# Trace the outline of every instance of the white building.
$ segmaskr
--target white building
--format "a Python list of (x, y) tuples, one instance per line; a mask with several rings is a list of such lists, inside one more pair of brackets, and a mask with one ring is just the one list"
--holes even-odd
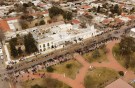
[(130, 31), (130, 36), (134, 38), (135, 38), (135, 28), (132, 28)]
[[(81, 42), (80, 39), (86, 39), (96, 35), (100, 33), (101, 33), (101, 31), (99, 32), (93, 27), (95, 26), (88, 26), (87, 28), (83, 29), (73, 29), (71, 24), (60, 24), (62, 25), (54, 26), (48, 29), (50, 31), (47, 33), (45, 33), (38, 30), (33, 32), (36, 32), (31, 34), (33, 34), (35, 39), (36, 39), (37, 43), (38, 50), (41, 52), (52, 49), (57, 48), (61, 48), (65, 46), (66, 42), (70, 42), (74, 43)], [(40, 36), (38, 35), (35, 36), (35, 34), (40, 34)]]
[(58, 23), (54, 23), (49, 25), (44, 25), (32, 28), (27, 29), (25, 30), (14, 32), (7, 34), (6, 33), (6, 38), (9, 38), (14, 37), (18, 34), (22, 36), (28, 34), (30, 32), (33, 36), (36, 41), (36, 44), (39, 51), (41, 52), (58, 49), (63, 47), (66, 46), (66, 43), (69, 42), (73, 44), (74, 43), (82, 42), (81, 41), (82, 39), (86, 39), (101, 33), (103, 31), (99, 31), (94, 28), (94, 25), (91, 26), (87, 25), (87, 28), (79, 28), (79, 25), (78, 28), (77, 28), (70, 24), (66, 24), (63, 22), (56, 22)]

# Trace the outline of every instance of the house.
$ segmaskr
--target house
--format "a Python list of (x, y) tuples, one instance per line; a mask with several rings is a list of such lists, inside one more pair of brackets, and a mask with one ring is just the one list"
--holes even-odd
[(119, 79), (115, 81), (105, 87), (106, 88), (133, 88), (133, 87), (121, 79)]
[(112, 23), (110, 22), (114, 20), (112, 18), (108, 18), (106, 19), (105, 19), (101, 22), (106, 25), (110, 23)]

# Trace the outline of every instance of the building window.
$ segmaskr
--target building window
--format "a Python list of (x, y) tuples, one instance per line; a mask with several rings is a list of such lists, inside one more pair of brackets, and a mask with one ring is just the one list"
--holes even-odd
[(49, 46), (49, 43), (46, 44)]
[(44, 47), (44, 52), (46, 50)]
[(43, 47), (45, 47), (45, 44), (43, 44)]
[(42, 49), (39, 50), (42, 52)]

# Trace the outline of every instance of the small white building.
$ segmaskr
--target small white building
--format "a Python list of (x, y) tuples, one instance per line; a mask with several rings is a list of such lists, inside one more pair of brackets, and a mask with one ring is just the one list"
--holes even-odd
[(135, 38), (135, 28), (132, 28), (130, 31), (130, 36), (134, 38)]

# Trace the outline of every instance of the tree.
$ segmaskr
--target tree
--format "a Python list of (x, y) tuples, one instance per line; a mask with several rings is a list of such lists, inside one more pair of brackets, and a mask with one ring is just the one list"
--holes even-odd
[(72, 66), (72, 64), (67, 64), (66, 67), (68, 69), (70, 69)]
[(28, 7), (30, 6), (26, 3), (23, 3), (23, 7), (27, 8)]
[(49, 11), (49, 15), (52, 19), (55, 15), (56, 16), (60, 14), (63, 14), (63, 10), (57, 7), (54, 6), (50, 8)]
[(100, 6), (98, 6), (97, 11), (99, 14), (100, 10)]
[(37, 84), (36, 84), (32, 86), (30, 87), (32, 88), (43, 88)]
[(31, 33), (27, 34), (29, 35), (24, 36), (24, 39), (25, 51), (29, 54), (33, 53), (38, 51), (36, 44), (35, 45), (36, 42), (33, 37)]
[(121, 42), (119, 44), (120, 50), (120, 54), (125, 56), (130, 55), (134, 52), (135, 52), (135, 42), (133, 38), (131, 37), (126, 37), (124, 36), (121, 40)]
[(121, 14), (121, 10), (118, 4), (115, 5), (113, 10), (115, 10), (113, 12), (118, 14), (119, 16)]
[(67, 11), (66, 10), (63, 14), (63, 18), (66, 20), (72, 20), (72, 16), (73, 17), (71, 12)]
[(122, 76), (124, 76), (124, 72), (123, 71), (119, 71), (119, 75)]
[(105, 44), (101, 46), (101, 50), (102, 49), (104, 54), (108, 53), (107, 52), (107, 49)]
[(96, 49), (92, 54), (93, 59), (94, 58), (96, 58), (100, 57), (100, 54), (98, 50)]
[(5, 38), (5, 36), (4, 31), (0, 29), (0, 41), (2, 45), (3, 43), (2, 42)]
[(15, 46), (16, 46), (17, 39), (16, 38), (12, 38), (9, 42), (11, 55), (15, 58), (16, 57), (18, 56), (18, 52)]
[(43, 21), (42, 19), (39, 23), (40, 25), (44, 25), (45, 23), (44, 19)]
[(53, 69), (50, 65), (48, 68), (47, 66), (47, 72), (53, 72), (54, 71), (54, 67)]
[(18, 49), (18, 54), (21, 55), (22, 55), (23, 52), (20, 46)]

